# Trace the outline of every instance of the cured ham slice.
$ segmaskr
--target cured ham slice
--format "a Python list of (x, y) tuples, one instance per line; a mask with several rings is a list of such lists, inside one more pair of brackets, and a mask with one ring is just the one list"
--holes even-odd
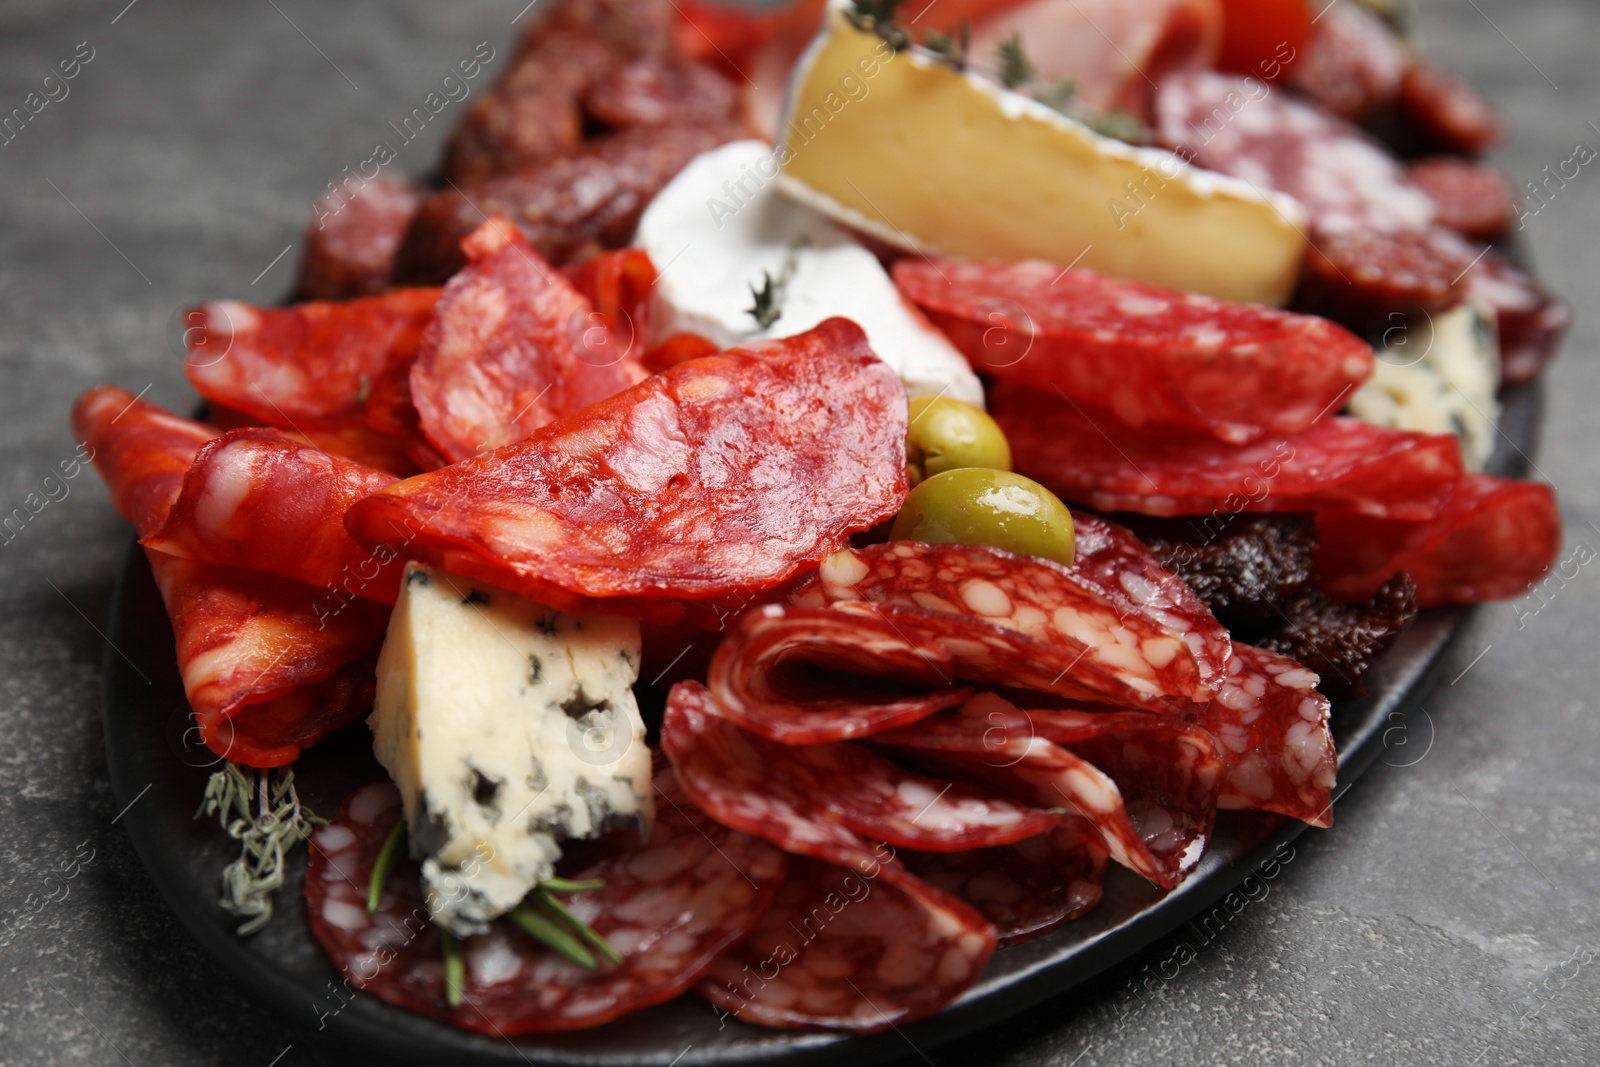
[(814, 817), (785, 794), (769, 791), (756, 764), (749, 762), (751, 736), (716, 713), (708, 691), (693, 681), (673, 687), (662, 728), (662, 744), (691, 800), (722, 824), (764, 837), (797, 856), (775, 904), (753, 935), (711, 968), (697, 990), (710, 1001), (743, 1020), (784, 1028), (825, 1028), (869, 1032), (888, 1028), (940, 1010), (976, 979), (996, 946), (996, 931), (973, 907), (911, 875), (885, 845), (874, 847), (840, 824)]
[(1066, 500), (1081, 501), (1102, 511), (1127, 511), (1153, 515), (1229, 516), (1245, 512), (1315, 511), (1339, 508), (1373, 516), (1422, 520), (1435, 515), (1463, 471), (1459, 442), (1452, 435), (1431, 435), (1378, 427), (1347, 417), (1329, 418), (1290, 438), (1270, 438), (1244, 445), (1229, 445), (1209, 437), (1152, 429), (1130, 431), (1104, 412), (1092, 412), (1022, 388), (1003, 385), (990, 392), (990, 411), (1008, 436), (1019, 471), (1042, 482)]
[[(907, 258), (894, 265), (895, 282), (950, 338), (976, 368), (1003, 380), (1112, 412), (1123, 424), (1137, 428), (1148, 423), (1186, 427), (1235, 442), (1303, 430), (1372, 374), (1373, 352), (1363, 340), (1325, 319), (1256, 306), (1234, 304), (1039, 261), (1006, 264)], [(1004, 346), (995, 343), (996, 334), (1006, 334)]]
[(498, 217), (483, 224), (461, 243), (470, 263), (446, 284), (410, 375), (410, 390), (424, 433), (441, 455), (451, 462), (519, 441), (554, 419), (612, 395), (642, 380), (647, 373), (580, 292), (537, 254), (512, 222)]
[(352, 503), (397, 481), (395, 477), (297, 443), (271, 429), (239, 429), (201, 448), (161, 529), (143, 539), (145, 546), (173, 555), (233, 566), (264, 570), (346, 595), (394, 604), (403, 565), (392, 551), (366, 552), (346, 532), (342, 519)]
[(345, 521), (359, 540), (518, 592), (564, 611), (601, 610), (670, 623), (684, 616), (684, 601), (749, 600), (808, 568), (843, 545), (846, 537), (895, 514), (905, 491), (906, 401), (895, 374), (873, 355), (859, 326), (836, 317), (797, 337), (757, 344), (678, 365), (619, 394), (540, 429), (525, 441), (383, 489), (352, 507)]
[(570, 877), (604, 882), (601, 888), (569, 897), (565, 906), (620, 953), (623, 962), (590, 971), (578, 967), (505, 922), (462, 943), (465, 966), (460, 1007), (448, 1006), (438, 929), (427, 922), (417, 862), (403, 857), (390, 875), (375, 914), (366, 911), (367, 887), (380, 850), (401, 814), (399, 793), (388, 781), (368, 786), (349, 797), (334, 820), (312, 837), (304, 889), (311, 932), (354, 985), (384, 1000), (483, 1033), (500, 1036), (591, 1027), (678, 995), (702, 976), (736, 942), (751, 932), (768, 912), (788, 866), (783, 853), (755, 837), (727, 829), (698, 811), (676, 784), (673, 770), (662, 762), (657, 771), (658, 816), (646, 843), (627, 830), (602, 842)]

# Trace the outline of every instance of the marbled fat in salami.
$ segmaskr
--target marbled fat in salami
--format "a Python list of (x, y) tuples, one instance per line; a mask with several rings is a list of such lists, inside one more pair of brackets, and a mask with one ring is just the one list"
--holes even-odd
[(354, 192), (349, 189), (350, 179), (343, 179), (337, 188), (321, 196), (314, 206), (314, 215), (305, 232), (305, 245), (298, 284), (298, 297), (307, 300), (340, 300), (376, 294), (390, 287), (393, 278), (395, 256), (423, 191), (407, 178), (382, 172), (370, 179), (360, 179)]
[(841, 546), (849, 534), (894, 515), (905, 493), (905, 399), (899, 380), (871, 351), (859, 326), (836, 317), (803, 334), (687, 362), (537, 431), (525, 441), (389, 487), (352, 507), (346, 524), (360, 540), (516, 591), (563, 610), (606, 610), (669, 623), (683, 617), (685, 602), (751, 596), (776, 586)]
[(396, 477), (300, 444), (271, 429), (237, 429), (202, 447), (161, 530), (142, 539), (146, 546), (173, 555), (271, 572), (346, 595), (394, 604), (403, 564), (393, 552), (368, 553), (349, 537), (342, 520), (353, 502), (397, 481)]
[(952, 687), (955, 671), (951, 656), (937, 640), (901, 627), (875, 611), (854, 609), (848, 604), (823, 609), (770, 604), (747, 611), (714, 652), (706, 681), (723, 713), (745, 729), (782, 744), (806, 745), (850, 739), (908, 723), (964, 701), (972, 691)]
[(89, 457), (110, 490), (113, 507), (145, 537), (156, 532), (164, 523), (197, 451), (222, 432), (211, 426), (175, 416), (125, 390), (108, 386), (88, 390), (76, 400), (70, 416), (74, 435), (90, 449)]
[(499, 217), (486, 222), (462, 243), (470, 261), (445, 287), (410, 373), (410, 393), (428, 441), (450, 462), (517, 442), (555, 418), (610, 396), (643, 379), (647, 374), (578, 290), (534, 251), (511, 222)]
[(1337, 598), (1352, 601), (1367, 600), (1397, 572), (1408, 572), (1416, 584), (1418, 605), (1467, 604), (1516, 596), (1524, 592), (1556, 562), (1562, 544), (1562, 525), (1554, 488), (1542, 483), (1470, 473), (1454, 484), (1439, 515), (1422, 523), (1387, 521), (1334, 510), (1319, 515), (1316, 560), (1319, 585)]
[(630, 830), (610, 837), (572, 878), (602, 880), (603, 888), (566, 898), (567, 908), (609, 942), (624, 962), (591, 971), (579, 968), (504, 921), (462, 944), (465, 966), (461, 1006), (453, 1009), (446, 1002), (440, 940), (423, 901), (416, 861), (403, 858), (389, 878), (377, 912), (369, 917), (365, 905), (372, 867), (391, 828), (401, 816), (398, 792), (387, 782), (368, 786), (349, 797), (332, 823), (312, 836), (304, 891), (311, 931), (352, 984), (389, 1002), (494, 1036), (592, 1027), (680, 994), (732, 945), (751, 932), (767, 912), (787, 870), (786, 856), (758, 839), (723, 827), (699, 812), (676, 785), (673, 771), (663, 764), (657, 769), (658, 815), (648, 840), (641, 844)]
[(1233, 446), (1205, 436), (1158, 430), (1129, 431), (1109, 416), (1063, 405), (1059, 399), (1003, 384), (989, 393), (990, 410), (1010, 440), (1019, 471), (1044, 483), (1064, 499), (1084, 502), (1097, 509), (1154, 515), (1227, 516), (1240, 513), (1304, 511), (1338, 507), (1378, 516), (1425, 519), (1436, 513), (1463, 469), (1458, 440), (1450, 435), (1431, 435), (1378, 427), (1347, 417), (1329, 418), (1296, 435)]
[(267, 424), (297, 428), (360, 424), (374, 381), (412, 362), (439, 295), (439, 289), (408, 289), (347, 301), (316, 301), (275, 308), (258, 307), (234, 301), (217, 301), (187, 313), (185, 372), (196, 391), (209, 400), (250, 415)]
[(1151, 423), (1189, 427), (1234, 442), (1303, 430), (1372, 373), (1372, 351), (1363, 340), (1327, 320), (1253, 305), (1240, 305), (1039, 261), (999, 263), (911, 258), (901, 259), (892, 269), (897, 284), (951, 339), (976, 369), (1002, 379), (1109, 411), (1132, 428)]

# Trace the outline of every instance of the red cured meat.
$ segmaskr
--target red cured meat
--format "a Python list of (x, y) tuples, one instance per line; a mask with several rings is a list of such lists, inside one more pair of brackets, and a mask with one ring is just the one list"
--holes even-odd
[(1493, 250), (1484, 252), (1468, 277), (1468, 292), (1473, 298), (1483, 300), (1495, 309), (1498, 325), (1502, 380), (1506, 385), (1518, 385), (1534, 380), (1554, 356), (1571, 322), (1571, 314), (1566, 304), (1552, 295), (1527, 273)]
[(1295, 305), (1329, 316), (1366, 332), (1381, 332), (1395, 323), (1394, 313), (1414, 315), (1422, 311), (1439, 311), (1457, 303), (1466, 291), (1476, 251), (1463, 239), (1444, 228), (1388, 232), (1342, 232), (1319, 235), (1306, 258)]
[(1161, 80), (1156, 100), (1157, 139), (1196, 165), (1243, 179), (1264, 191), (1275, 190), (1292, 196), (1307, 208), (1316, 235), (1353, 231), (1423, 230), (1434, 220), (1433, 202), (1406, 179), (1402, 166), (1359, 129), (1307, 101), (1295, 99), (1251, 78), (1202, 71), (1175, 74)]
[(1328, 723), (1329, 701), (1315, 690), (1319, 676), (1292, 660), (1262, 649), (1236, 644), (1227, 684), (1215, 700), (1194, 709), (1193, 722), (1214, 736), (1225, 767), (1218, 804), (1220, 808), (1274, 811), (1320, 827), (1332, 826), (1332, 793), (1337, 771), (1337, 756)]
[(901, 849), (897, 857), (917, 876), (943, 890), (972, 904), (996, 927), (1001, 944), (1012, 943), (1042, 934), (1093, 909), (1101, 899), (1103, 869), (1107, 853), (1098, 835), (1078, 823), (1069, 823), (1037, 836), (1009, 845), (952, 853), (922, 853)]
[(1395, 102), (1400, 93), (1402, 78), (1411, 61), (1405, 46), (1391, 28), (1375, 13), (1357, 4), (1334, 4), (1323, 9), (1313, 24), (1313, 33), (1305, 51), (1294, 64), (1287, 83), (1337, 115), (1356, 123)]
[(397, 481), (395, 477), (297, 443), (272, 429), (242, 429), (232, 431), (201, 449), (183, 481), (183, 488), (161, 529), (141, 540), (146, 546), (173, 555), (233, 566), (263, 570), (349, 595), (394, 604), (403, 565), (393, 551), (365, 552), (346, 532), (342, 519), (352, 503)]
[(1497, 171), (1484, 165), (1453, 157), (1432, 157), (1411, 162), (1407, 168), (1407, 176), (1434, 200), (1438, 224), (1470, 237), (1485, 241), (1493, 241), (1505, 236), (1514, 217), (1514, 199), (1509, 182)]
[(965, 701), (971, 690), (949, 688), (955, 668), (943, 645), (872, 611), (848, 610), (850, 606), (810, 609), (773, 604), (746, 612), (713, 655), (707, 681), (722, 712), (747, 730), (786, 745), (808, 745), (859, 737), (907, 723)]
[(681, 682), (672, 689), (662, 727), (662, 744), (691, 800), (725, 825), (764, 837), (803, 859), (791, 860), (791, 877), (756, 933), (713, 967), (697, 990), (709, 1000), (744, 1020), (777, 1027), (822, 1027), (871, 1032), (937, 1012), (978, 977), (997, 943), (994, 929), (974, 908), (910, 875), (885, 845), (872, 846), (841, 824), (811, 816), (789, 792), (772, 790), (750, 758), (752, 737), (716, 713), (708, 691), (696, 682)]
[(773, 588), (843, 545), (848, 535), (894, 515), (905, 493), (905, 395), (894, 373), (873, 355), (859, 326), (835, 317), (804, 334), (690, 361), (536, 432), (526, 441), (392, 486), (352, 507), (346, 522), (357, 538), (517, 592), (563, 610), (605, 610), (669, 623), (683, 617), (683, 601), (746, 596)]
[(611, 334), (582, 295), (531, 248), (516, 227), (505, 219), (491, 219), (462, 242), (471, 263), (447, 283), (410, 375), (411, 396), (428, 440), (451, 462), (519, 441), (554, 419), (612, 395), (643, 379), (647, 373)]
[(506, 923), (462, 943), (465, 965), (462, 1007), (451, 1009), (446, 1002), (439, 932), (428, 921), (416, 861), (403, 857), (390, 877), (376, 914), (366, 914), (367, 887), (376, 857), (401, 812), (398, 794), (387, 781), (368, 786), (349, 797), (332, 823), (312, 836), (304, 889), (311, 932), (352, 984), (391, 1003), (494, 1036), (592, 1027), (678, 995), (696, 981), (718, 957), (757, 926), (784, 879), (788, 863), (782, 853), (754, 837), (726, 829), (698, 811), (677, 786), (671, 769), (663, 764), (657, 769), (658, 816), (648, 841), (640, 845), (631, 831), (612, 836), (572, 878), (604, 880), (603, 888), (567, 897), (566, 906), (620, 952), (624, 962), (590, 971), (579, 968)]
[[(1208, 675), (1220, 676), (1221, 662), (1202, 672), (1186, 631), (1172, 630), (1167, 621), (1175, 617), (1191, 629), (1220, 629), (1198, 599), (1159, 614), (1140, 609), (1126, 592), (1115, 599), (1073, 571), (1037, 557), (1013, 555), (991, 547), (899, 541), (840, 553), (826, 560), (815, 577), (793, 594), (793, 602), (808, 607), (862, 600), (875, 606), (895, 628), (941, 643), (949, 655), (958, 679), (1021, 687), (1080, 699), (1163, 710), (1173, 696), (1205, 700), (1211, 691)], [(1227, 647), (1202, 640), (1200, 655), (1210, 656)]]
[(1228, 516), (1242, 512), (1286, 512), (1342, 508), (1380, 516), (1426, 519), (1437, 512), (1449, 488), (1463, 473), (1459, 444), (1453, 436), (1422, 434), (1377, 427), (1346, 417), (1329, 418), (1292, 437), (1231, 446), (1202, 436), (1123, 430), (1111, 417), (1091, 414), (1021, 388), (1002, 386), (990, 392), (990, 409), (1009, 439), (1020, 472), (1043, 482), (1065, 499), (1082, 501), (1102, 511), (1128, 511), (1151, 515)]
[(626, 356), (643, 359), (645, 340), (649, 335), (649, 307), (657, 273), (647, 253), (640, 248), (626, 248), (611, 252), (603, 252), (579, 264), (563, 268), (562, 274), (589, 302), (598, 321), (608, 332), (607, 341)]
[(912, 751), (933, 769), (1042, 806), (1065, 809), (1071, 824), (1091, 828), (1114, 860), (1165, 888), (1174, 887), (1199, 859), (1212, 828), (1224, 765), (1210, 736), (1171, 718), (1140, 712), (1025, 711), (990, 693), (971, 700), (958, 714), (940, 716), (874, 737), (874, 743)]
[(293, 441), (401, 477), (409, 476), (418, 472), (418, 466), (412, 457), (410, 443), (404, 439), (356, 423), (334, 428), (313, 427), (302, 431), (273, 425), (244, 413), (213, 403), (207, 409), (208, 421), (222, 431), (242, 428), (270, 426)]
[[(1190, 427), (1235, 442), (1305, 429), (1339, 397), (1372, 375), (1372, 349), (1358, 337), (1324, 319), (1250, 305), (1239, 305), (1038, 261), (1005, 264), (912, 258), (894, 264), (894, 279), (906, 296), (920, 306), (981, 372), (1109, 410), (1130, 427), (1153, 423)], [(1016, 322), (1025, 336), (1000, 351), (989, 348), (997, 309)]]
[(348, 191), (349, 178), (340, 181), (338, 189), (325, 194), (315, 203), (313, 220), (307, 226), (298, 287), (299, 297), (309, 300), (338, 300), (375, 294), (387, 289), (392, 281), (396, 252), (422, 195), (421, 189), (407, 178), (380, 172), (375, 178), (361, 179), (355, 192)]
[(440, 292), (436, 289), (404, 289), (377, 296), (339, 302), (317, 301), (277, 308), (257, 307), (234, 301), (217, 301), (187, 313), (185, 372), (194, 388), (207, 399), (248, 414), (268, 424), (300, 429), (361, 422), (372, 384), (396, 366), (406, 366), (414, 358)]
[(655, 126), (707, 124), (734, 118), (740, 98), (737, 87), (712, 67), (684, 60), (649, 56), (629, 61), (609, 77), (593, 84), (584, 97), (583, 106), (590, 117), (613, 129)]
[(89, 457), (110, 490), (114, 508), (144, 536), (155, 533), (164, 522), (197, 450), (221, 433), (213, 427), (175, 416), (123, 389), (106, 386), (85, 391), (75, 402), (71, 417), (73, 434), (90, 449)]
[(1441, 150), (1469, 155), (1478, 155), (1493, 147), (1502, 137), (1501, 123), (1493, 107), (1464, 82), (1444, 69), (1427, 62), (1414, 60), (1405, 72), (1401, 85), (1400, 110), (1411, 127), (1428, 143)]
[(1316, 559), (1319, 585), (1336, 597), (1354, 602), (1366, 600), (1396, 572), (1407, 571), (1416, 584), (1419, 605), (1464, 604), (1517, 596), (1545, 574), (1560, 553), (1562, 525), (1554, 490), (1545, 484), (1470, 473), (1454, 484), (1439, 515), (1421, 524), (1384, 521), (1337, 511), (1319, 514)]

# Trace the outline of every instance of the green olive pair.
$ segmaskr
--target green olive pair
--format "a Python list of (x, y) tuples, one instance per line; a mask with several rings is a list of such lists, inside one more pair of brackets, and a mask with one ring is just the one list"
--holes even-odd
[(1070, 566), (1076, 549), (1071, 514), (1054, 494), (1035, 481), (1011, 472), (1010, 446), (999, 426), (982, 410), (951, 398), (911, 398), (906, 448), (911, 489), (893, 525), (890, 539), (942, 543), (983, 544), (1014, 553), (1037, 556)]

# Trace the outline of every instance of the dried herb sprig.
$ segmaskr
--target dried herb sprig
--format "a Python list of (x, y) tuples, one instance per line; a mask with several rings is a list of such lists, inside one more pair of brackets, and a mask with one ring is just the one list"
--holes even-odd
[(258, 770), (229, 761), (209, 778), (196, 818), (215, 815), (227, 835), (241, 842), (241, 856), (223, 870), (220, 905), (230, 914), (247, 920), (236, 929), (242, 937), (257, 932), (269, 922), (273, 913), (273, 894), (283, 886), (285, 855), (327, 821), (302, 806), (295, 789), (293, 769)]
[(963, 15), (954, 34), (935, 31), (929, 31), (921, 44), (924, 48), (938, 57), (945, 65), (958, 72), (964, 72), (969, 64), (971, 29), (969, 19)]
[(1038, 68), (1027, 55), (1020, 34), (1014, 34), (998, 45), (996, 56), (996, 76), (1008, 88), (1026, 95), (1065, 116), (1083, 124), (1099, 134), (1134, 144), (1148, 144), (1151, 139), (1150, 132), (1138, 118), (1125, 112), (1094, 113), (1080, 107), (1076, 100), (1077, 89), (1073, 82), (1065, 80), (1047, 84), (1040, 80)]
[(874, 33), (885, 41), (898, 53), (912, 44), (911, 34), (898, 22), (896, 11), (906, 0), (854, 0), (844, 12), (845, 17), (857, 30)]

